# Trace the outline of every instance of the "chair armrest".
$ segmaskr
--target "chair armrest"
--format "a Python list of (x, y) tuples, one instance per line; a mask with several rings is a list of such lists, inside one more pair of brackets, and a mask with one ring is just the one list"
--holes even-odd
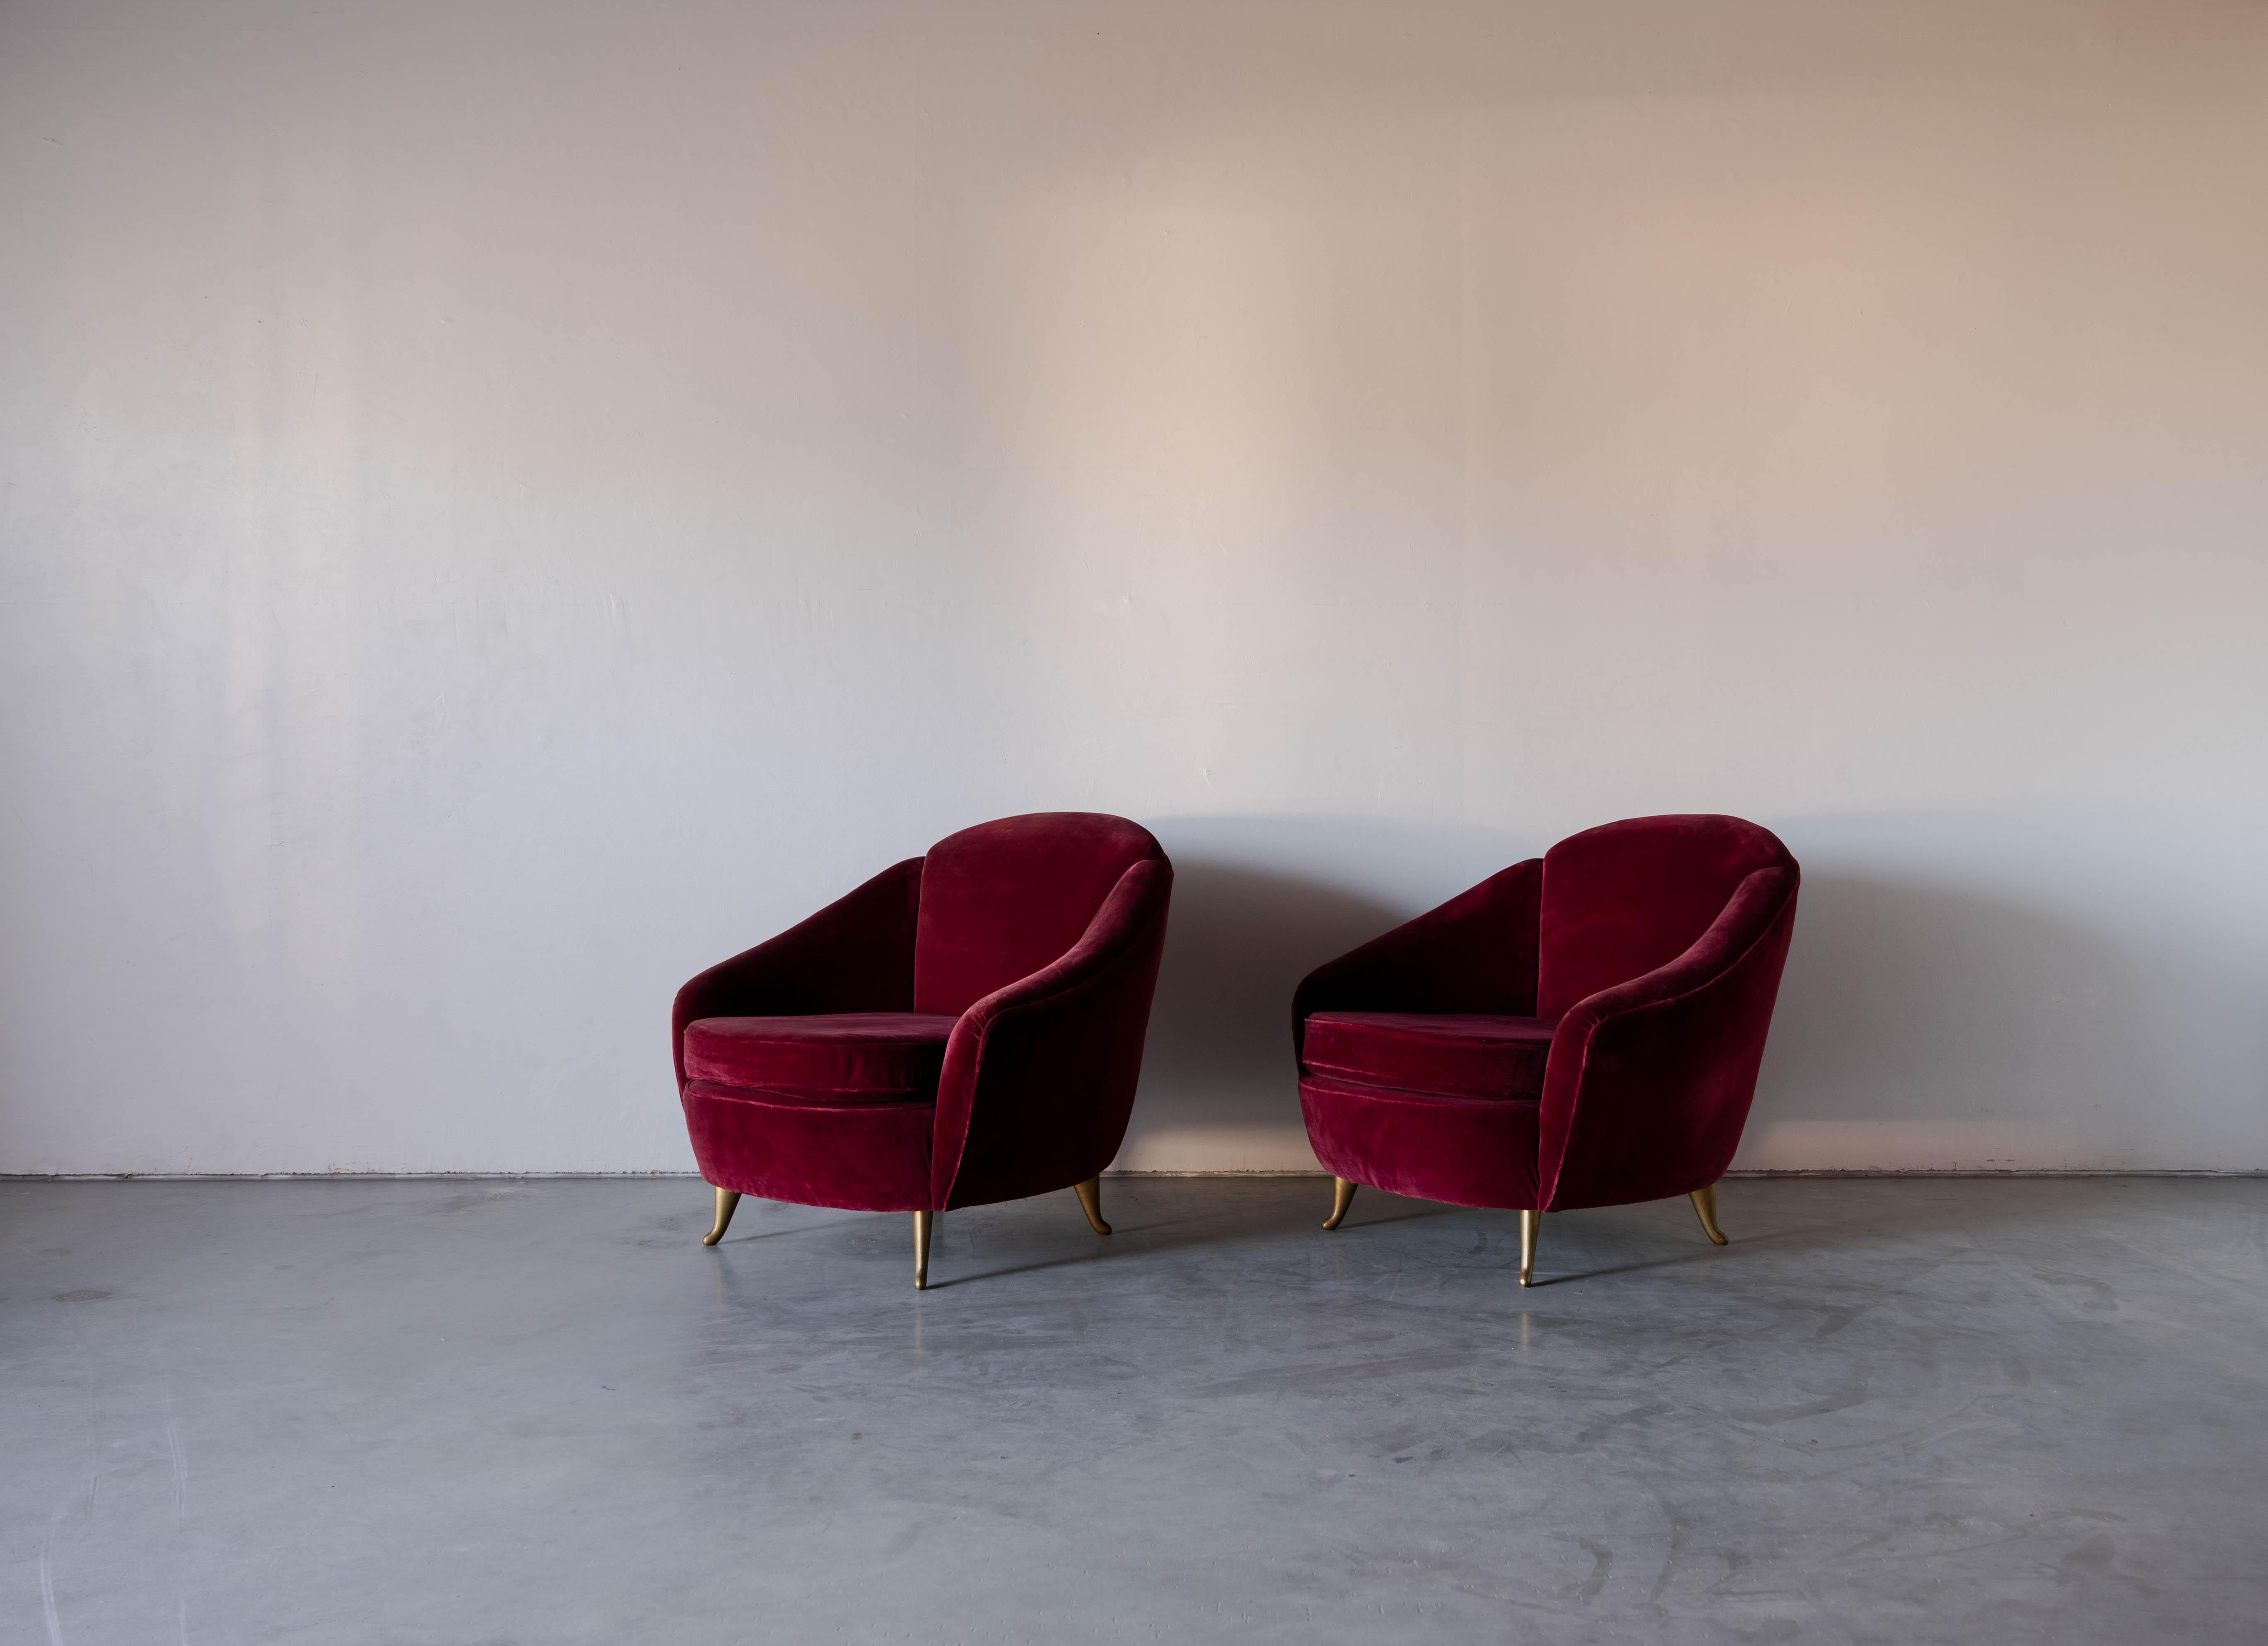
[(1308, 974), (1296, 989), (1292, 1010), (1295, 1057), (1302, 1054), (1305, 1021), (1314, 1012), (1347, 1010), (1534, 1015), (1537, 992), (1542, 859), (1530, 859), (1511, 866), (1457, 896)]
[(1155, 857), (1129, 866), (1072, 948), (1049, 966), (979, 1000), (963, 1014), (948, 1041), (940, 1081), (932, 1161), (934, 1196), (939, 1208), (985, 1203), (1060, 1188), (1094, 1177), (1116, 1155), (1130, 1113), (1165, 932), (1173, 875), (1169, 862)]
[(1683, 954), (1653, 971), (1590, 996), (1568, 1011), (1555, 1032), (1542, 1101), (1539, 1178), (1546, 1209), (1628, 1203), (1690, 1192), (1715, 1182), (1730, 1163), (1747, 1116), (1790, 937), (1799, 883), (1797, 870), (1773, 866), (1747, 875), (1714, 922)]
[(786, 931), (702, 973), (681, 987), (673, 1013), (673, 1044), (678, 1083), (684, 1086), (683, 1042), (686, 1025), (699, 1018), (721, 1016), (781, 1016), (829, 1012), (911, 1010), (916, 921), (924, 859), (917, 857), (895, 865)]

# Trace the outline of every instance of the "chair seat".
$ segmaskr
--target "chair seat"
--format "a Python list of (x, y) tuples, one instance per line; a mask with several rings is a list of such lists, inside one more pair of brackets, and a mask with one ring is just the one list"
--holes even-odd
[(1443, 1097), (1532, 1101), (1540, 1096), (1557, 1019), (1487, 1015), (1322, 1011), (1307, 1019), (1302, 1061), (1306, 1071), (1332, 1079)]
[(830, 1103), (934, 1103), (946, 1042), (958, 1018), (953, 1015), (899, 1012), (865, 1012), (786, 1017), (722, 1017), (695, 1019), (685, 1029), (684, 1060), (688, 1080), (761, 1090), (774, 1097)]

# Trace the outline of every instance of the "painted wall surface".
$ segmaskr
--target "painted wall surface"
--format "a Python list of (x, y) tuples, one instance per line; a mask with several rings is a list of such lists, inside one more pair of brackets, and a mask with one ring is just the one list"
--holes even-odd
[(1286, 1001), (1306, 967), (1581, 826), (1652, 811), (1732, 811), (1780, 831), (1808, 878), (1744, 1165), (2268, 1168), (2268, 10), (2247, 0), (959, 0), (947, 4), (13, 0), (0, 33), (0, 1171), (688, 1170), (664, 1038), (676, 984), (956, 826), (1024, 809), (1108, 809), (1152, 825), (1181, 866), (1174, 930), (1128, 1168), (1310, 1170), (1290, 1073)]

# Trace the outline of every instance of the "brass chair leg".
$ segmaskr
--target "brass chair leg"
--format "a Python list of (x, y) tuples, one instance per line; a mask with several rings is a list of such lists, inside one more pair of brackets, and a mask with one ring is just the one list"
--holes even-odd
[(1350, 1207), (1358, 1186), (1353, 1181), (1336, 1177), (1333, 1208), (1329, 1218), (1321, 1225), (1324, 1231), (1334, 1231), (1338, 1227)]
[(912, 1212), (915, 1255), (915, 1285), (917, 1290), (925, 1290), (933, 1213), (924, 1209)]
[(1533, 1286), (1533, 1272), (1542, 1215), (1540, 1210), (1524, 1210), (1520, 1211), (1521, 1225), (1521, 1259), (1519, 1282), (1522, 1287)]
[(1712, 1185), (1692, 1192), (1690, 1197), (1707, 1237), (1712, 1244), (1722, 1246), (1728, 1244), (1727, 1237), (1721, 1231), (1716, 1218), (1716, 1187)]
[(703, 1238), (703, 1245), (712, 1247), (720, 1241), (725, 1232), (741, 1197), (740, 1193), (717, 1187), (714, 1191), (714, 1216), (712, 1229)]
[(1092, 1178), (1075, 1186), (1075, 1192), (1081, 1208), (1094, 1231), (1099, 1235), (1108, 1235), (1113, 1232), (1111, 1225), (1102, 1218), (1099, 1201), (1099, 1177)]

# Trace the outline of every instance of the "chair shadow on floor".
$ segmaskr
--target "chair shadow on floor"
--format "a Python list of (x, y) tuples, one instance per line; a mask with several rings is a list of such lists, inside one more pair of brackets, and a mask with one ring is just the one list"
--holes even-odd
[[(1710, 1244), (1683, 1198), (1552, 1214), (1545, 1219), (1534, 1288), (1731, 1260), (1761, 1252), (1828, 1253), (1868, 1243), (1925, 1240), (1936, 1237), (1992, 1240), (2016, 1231), (2051, 1246), (2086, 1237), (2099, 1223), (2105, 1196), (2115, 1193), (2122, 1179), (2098, 1176), (1992, 1179), (1918, 1176), (1731, 1179), (1719, 1190), (1719, 1216), (1730, 1242), (1722, 1249)], [(1416, 1201), (1372, 1190), (1361, 1192), (1333, 1241), (1399, 1224), (1469, 1219), (1486, 1231), (1506, 1268), (1516, 1268), (1517, 1213)], [(1635, 1256), (1629, 1248), (1642, 1245), (1659, 1251)]]
[[(1734, 1263), (1759, 1253), (1827, 1253), (1871, 1242), (1894, 1243), (1955, 1234), (1987, 1239), (2014, 1231), (2054, 1247), (2087, 1232), (2099, 1221), (2100, 1195), (2114, 1192), (2119, 1179), (1993, 1179), (2006, 1193), (1981, 1196), (1976, 1178), (1733, 1179), (1720, 1192), (1719, 1216), (1732, 1243), (1712, 1246), (1683, 1199), (1557, 1214), (1546, 1220), (1534, 1291), (1560, 1285), (1598, 1282), (1706, 1263)], [(941, 1244), (932, 1256), (930, 1293), (1064, 1268), (1167, 1260), (1193, 1250), (1284, 1247), (1288, 1239), (1388, 1266), (1404, 1252), (1395, 1237), (1421, 1234), (1425, 1225), (1470, 1222), (1487, 1237), (1491, 1268), (1511, 1282), (1517, 1267), (1517, 1213), (1417, 1201), (1366, 1189), (1338, 1231), (1322, 1231), (1329, 1179), (1315, 1178), (1225, 1180), (1152, 1179), (1148, 1194), (1140, 1179), (1104, 1181), (1104, 1209), (1116, 1231), (1107, 1238), (1086, 1233), (1069, 1193), (946, 1217), (1012, 1209), (1033, 1213), (987, 1229), (985, 1256), (971, 1259)], [(794, 1236), (854, 1235), (887, 1246), (904, 1232), (902, 1215), (849, 1213), (729, 1238), (718, 1250)], [(1219, 1195), (1218, 1209), (1140, 1204), (1160, 1195)]]

